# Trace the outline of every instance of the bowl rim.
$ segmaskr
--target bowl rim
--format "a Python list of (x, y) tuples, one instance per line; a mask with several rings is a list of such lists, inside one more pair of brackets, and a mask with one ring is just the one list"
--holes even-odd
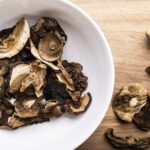
[(109, 101), (105, 107), (106, 107), (104, 114), (105, 114), (102, 118), (103, 119), (97, 119), (97, 124), (94, 125), (96, 126), (91, 127), (92, 129), (90, 130), (90, 134), (87, 134), (89, 135), (85, 137), (87, 138), (82, 138), (82, 142), (81, 140), (80, 143), (74, 143), (73, 148), (74, 149), (78, 147), (86, 141), (96, 130), (97, 129), (104, 118), (106, 114), (106, 113), (108, 110), (110, 104), (114, 89), (115, 77), (115, 70), (113, 58), (111, 50), (106, 38), (104, 34), (101, 29), (92, 18), (92, 17), (88, 15), (85, 11), (78, 6), (76, 4), (69, 0), (60, 0), (64, 3), (77, 11), (87, 19), (88, 19), (99, 34), (101, 37), (105, 46), (106, 46), (107, 54), (108, 54), (108, 58), (110, 62), (110, 74), (111, 78), (110, 83), (111, 81), (110, 88), (111, 90), (109, 92)]

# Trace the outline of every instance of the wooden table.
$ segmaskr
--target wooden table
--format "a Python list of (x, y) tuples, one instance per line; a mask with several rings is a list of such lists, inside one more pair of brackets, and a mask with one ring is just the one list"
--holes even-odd
[[(150, 43), (146, 37), (145, 32), (150, 26), (150, 0), (73, 0), (73, 2), (86, 11), (97, 23), (103, 31), (109, 43), (112, 50), (115, 66), (116, 77), (114, 93), (115, 93), (125, 84), (133, 82), (137, 82), (141, 83), (150, 90), (150, 77), (143, 71), (150, 63)], [(102, 123), (91, 137), (76, 150), (111, 150), (113, 149), (105, 139), (103, 135), (104, 131), (108, 128), (113, 127), (119, 135), (126, 135), (131, 134), (137, 136), (146, 136), (150, 135), (150, 133), (141, 131), (132, 124), (123, 124), (118, 121), (114, 115), (111, 106), (110, 107)]]

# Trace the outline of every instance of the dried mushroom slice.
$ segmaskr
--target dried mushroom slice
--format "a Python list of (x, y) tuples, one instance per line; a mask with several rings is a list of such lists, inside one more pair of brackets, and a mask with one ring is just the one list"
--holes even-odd
[(91, 94), (90, 93), (86, 93), (88, 94), (84, 94), (80, 99), (80, 103), (79, 106), (77, 106), (73, 105), (70, 101), (68, 103), (65, 107), (66, 111), (71, 114), (76, 114), (74, 115), (82, 113), (86, 111), (90, 105), (92, 100)]
[(35, 98), (31, 98), (27, 99), (29, 98), (25, 98), (23, 99), (21, 98), (15, 101), (15, 107), (16, 115), (22, 118), (26, 118), (38, 116), (39, 112), (40, 112), (39, 101), (40, 99)]
[(41, 115), (31, 118), (21, 118), (18, 116), (14, 115), (11, 117), (9, 117), (8, 122), (8, 126), (13, 129), (19, 128), (20, 127), (34, 124), (41, 123), (47, 121), (48, 121), (51, 119), (45, 115)]
[(16, 66), (12, 69), (9, 85), (9, 91), (10, 93), (14, 93), (18, 91), (21, 87), (21, 86), (23, 79), (25, 79), (28, 75), (30, 73), (31, 67), (29, 64), (20, 64)]
[(132, 119), (135, 113), (146, 103), (147, 99), (147, 95), (148, 91), (141, 85), (137, 83), (132, 83), (134, 84), (129, 84), (123, 87), (120, 91), (114, 98), (113, 103), (112, 101), (112, 106), (115, 113), (121, 120), (128, 122), (132, 122)]
[(53, 18), (47, 17), (41, 17), (34, 26), (31, 27), (31, 38), (36, 47), (38, 46), (40, 39), (41, 38), (45, 36), (46, 34), (50, 32), (51, 33), (56, 36), (57, 36), (57, 37), (59, 40), (60, 41), (64, 44), (62, 45), (65, 45), (67, 38), (67, 36), (63, 30), (60, 26), (58, 22)]
[(59, 70), (59, 68), (51, 62), (48, 62), (41, 58), (39, 54), (37, 49), (31, 40), (30, 39), (31, 52), (33, 56), (41, 61), (45, 64), (47, 65), (54, 70), (57, 71)]
[(150, 114), (149, 116), (150, 112), (150, 102), (149, 101), (144, 105), (146, 106), (143, 106), (139, 112), (134, 115), (133, 120), (136, 125), (140, 128), (144, 130), (149, 131), (150, 129)]
[(127, 150), (132, 149), (132, 150), (135, 149), (146, 149), (150, 147), (150, 137), (144, 138), (136, 138), (132, 136), (122, 137), (121, 137), (114, 135), (113, 130), (114, 129), (109, 128), (111, 129), (107, 129), (107, 132), (106, 130), (105, 135), (109, 142), (115, 147), (121, 149), (129, 149)]
[(40, 62), (42, 61), (36, 60), (34, 62), (30, 64), (31, 67), (29, 75), (24, 78), (21, 83), (20, 93), (21, 92), (25, 91), (25, 89), (26, 89), (32, 85), (34, 87), (35, 91), (37, 97), (39, 97), (43, 95), (42, 89), (44, 85), (46, 73), (47, 66), (44, 64)]
[(71, 77), (73, 81), (74, 85), (76, 91), (80, 91), (81, 93), (86, 90), (86, 88), (88, 84), (87, 82), (88, 78), (83, 74), (82, 69), (83, 71), (83, 66), (81, 64), (73, 62), (68, 62), (67, 60), (63, 60), (62, 63), (63, 66)]
[(51, 118), (57, 118), (61, 116), (63, 114), (61, 106), (59, 102), (60, 101), (48, 100), (46, 104), (44, 109), (44, 113), (47, 113), (50, 117)]
[(23, 92), (28, 88), (28, 87), (33, 86), (35, 90), (36, 96), (39, 97), (43, 94), (42, 91), (43, 85), (44, 87), (44, 82), (46, 74), (46, 70), (47, 66), (39, 61), (40, 60), (36, 60), (30, 64), (20, 64), (16, 66), (12, 69), (12, 71), (9, 84), (9, 91), (10, 93), (14, 93), (18, 91)]
[(10, 34), (5, 36), (5, 39), (4, 36), (0, 37), (0, 59), (5, 58), (10, 58), (14, 56), (20, 52), (22, 50), (30, 36), (30, 30), (28, 22), (25, 18), (21, 18), (23, 19), (20, 19), (16, 25), (13, 30)]
[(7, 122), (8, 124), (8, 117), (9, 119), (10, 115), (11, 117), (14, 112), (14, 107), (7, 99), (3, 98), (1, 99), (0, 100), (0, 127), (7, 127), (8, 126)]
[(51, 33), (47, 33), (42, 39), (41, 37), (38, 47), (38, 52), (42, 59), (44, 59), (46, 61), (53, 62), (51, 61), (56, 61), (62, 54), (63, 48), (63, 44), (55, 34)]
[(71, 77), (65, 69), (62, 64), (61, 59), (59, 59), (58, 62), (58, 66), (60, 70), (61, 71), (56, 72), (56, 76), (60, 82), (64, 83), (65, 84), (67, 89), (71, 91), (75, 91), (74, 85), (73, 81)]

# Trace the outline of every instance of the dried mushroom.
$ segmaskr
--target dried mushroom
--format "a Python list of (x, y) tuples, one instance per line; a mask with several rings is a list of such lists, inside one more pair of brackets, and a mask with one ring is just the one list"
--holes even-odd
[(13, 129), (19, 128), (20, 127), (34, 124), (41, 123), (47, 121), (48, 121), (51, 119), (45, 115), (40, 115), (36, 117), (30, 118), (21, 118), (15, 115), (11, 116), (13, 117), (9, 117), (8, 122), (8, 126)]
[(7, 99), (3, 98), (4, 99), (0, 99), (0, 127), (7, 127), (8, 123), (7, 125), (8, 121), (8, 117), (9, 119), (10, 115), (11, 117), (14, 112), (14, 107)]
[[(30, 34), (30, 30), (28, 22), (25, 18), (21, 18), (23, 19), (20, 19), (14, 28), (12, 32), (8, 35), (0, 37), (0, 59), (5, 58), (10, 58), (14, 56), (20, 52), (22, 50), (26, 43), (29, 38)], [(4, 35), (4, 32), (3, 33)]]
[(47, 33), (42, 39), (41, 37), (38, 47), (38, 52), (39, 54), (42, 58), (43, 59), (46, 61), (55, 61), (62, 55), (63, 45), (63, 44), (56, 35), (51, 33)]
[(35, 58), (39, 59), (41, 61), (53, 69), (53, 70), (57, 71), (60, 69), (58, 67), (51, 62), (48, 62), (41, 58), (38, 52), (38, 51), (32, 41), (30, 39), (31, 52)]
[(146, 149), (150, 147), (150, 137), (144, 138), (136, 138), (132, 136), (122, 137), (121, 137), (114, 135), (113, 130), (113, 129), (109, 128), (111, 129), (107, 129), (107, 132), (106, 130), (105, 135), (109, 142), (115, 147), (119, 149), (129, 149), (127, 150), (132, 149), (132, 150), (135, 149)]
[(144, 130), (149, 131), (150, 129), (150, 114), (149, 116), (150, 112), (150, 102), (148, 99), (148, 102), (140, 109), (142, 110), (140, 110), (134, 115), (133, 120), (136, 125), (140, 128)]
[(31, 27), (31, 38), (36, 47), (37, 47), (39, 43), (41, 38), (45, 36), (47, 33), (51, 33), (55, 35), (62, 43), (64, 45), (65, 45), (67, 38), (67, 36), (63, 30), (60, 26), (58, 22), (53, 18), (47, 17), (43, 17), (39, 19), (35, 25)]
[(25, 118), (38, 116), (38, 115), (40, 111), (39, 103), (39, 99), (33, 98), (28, 98), (30, 99), (26, 98), (22, 99), (21, 98), (15, 101), (15, 107), (16, 115), (22, 118)]
[(56, 118), (60, 117), (63, 113), (61, 105), (60, 106), (59, 101), (49, 100), (48, 100), (45, 106), (44, 111), (46, 113), (51, 117), (49, 118)]
[(137, 83), (132, 83), (134, 84), (130, 84), (123, 87), (120, 91), (114, 98), (113, 103), (112, 101), (112, 106), (115, 113), (121, 120), (128, 122), (132, 122), (132, 119), (135, 113), (146, 103), (147, 99), (147, 95), (148, 91), (141, 85)]
[(71, 77), (73, 81), (76, 92), (77, 91), (83, 92), (86, 88), (88, 84), (87, 83), (88, 78), (83, 74), (82, 69), (83, 71), (83, 66), (81, 64), (73, 62), (68, 62), (67, 60), (63, 60), (62, 63), (63, 66)]
[(65, 69), (62, 64), (61, 60), (58, 61), (58, 66), (60, 70), (60, 71), (57, 72), (56, 75), (59, 81), (65, 84), (67, 89), (71, 91), (75, 91), (74, 85), (73, 81), (71, 77)]
[(81, 97), (79, 102), (81, 103), (77, 106), (73, 104), (69, 101), (68, 104), (66, 104), (65, 108), (68, 113), (73, 114), (79, 114), (85, 112), (87, 110), (91, 103), (92, 98), (90, 93), (86, 93), (88, 94), (85, 94)]
[(30, 64), (31, 67), (29, 75), (25, 77), (22, 81), (21, 85), (20, 92), (22, 92), (26, 89), (32, 85), (34, 87), (37, 98), (38, 97), (42, 96), (43, 92), (42, 93), (42, 88), (44, 85), (44, 84), (46, 73), (47, 66), (44, 64), (43, 64), (38, 60), (37, 60)]
[(63, 47), (67, 39), (67, 37), (66, 35), (56, 20), (52, 18), (46, 17), (41, 17), (37, 22), (31, 29), (31, 40), (33, 41), (30, 41), (31, 48), (31, 52), (36, 58), (41, 60), (42, 62), (46, 64), (50, 67), (55, 70), (59, 70), (59, 68), (51, 62), (58, 60), (61, 56), (63, 51)]
[(46, 74), (46, 70), (47, 66), (46, 65), (41, 63), (39, 60), (36, 60), (30, 64), (20, 64), (14, 67), (11, 74), (9, 85), (9, 91), (10, 93), (14, 93), (18, 91), (22, 92), (26, 90), (28, 87), (33, 86), (35, 90), (37, 97), (40, 97), (42, 94), (42, 87), (43, 87)]
[(70, 96), (66, 89), (66, 86), (62, 83), (59, 82), (56, 77), (55, 74), (51, 73), (48, 73), (47, 76), (46, 80), (46, 84), (44, 88), (44, 93), (45, 97), (47, 100), (52, 99), (57, 99), (59, 102), (60, 103), (63, 105), (65, 104), (67, 99), (70, 99)]

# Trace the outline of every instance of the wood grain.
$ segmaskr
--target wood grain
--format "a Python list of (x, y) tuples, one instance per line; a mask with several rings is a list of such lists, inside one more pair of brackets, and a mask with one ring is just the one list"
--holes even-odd
[[(147, 66), (150, 65), (150, 43), (145, 35), (146, 30), (150, 27), (150, 0), (73, 0), (74, 4), (75, 3), (89, 14), (97, 23), (103, 31), (109, 43), (112, 50), (114, 60), (116, 77), (114, 93), (115, 93), (124, 85), (128, 83), (134, 82), (138, 82), (142, 84), (150, 90), (150, 78), (144, 71)], [(150, 133), (141, 131), (132, 124), (123, 124), (118, 121), (114, 115), (111, 106), (110, 107), (102, 123), (91, 137), (76, 150), (113, 150), (113, 148), (108, 144), (103, 135), (104, 131), (108, 128), (113, 127), (118, 135), (127, 135), (129, 134), (137, 136), (150, 136)]]

